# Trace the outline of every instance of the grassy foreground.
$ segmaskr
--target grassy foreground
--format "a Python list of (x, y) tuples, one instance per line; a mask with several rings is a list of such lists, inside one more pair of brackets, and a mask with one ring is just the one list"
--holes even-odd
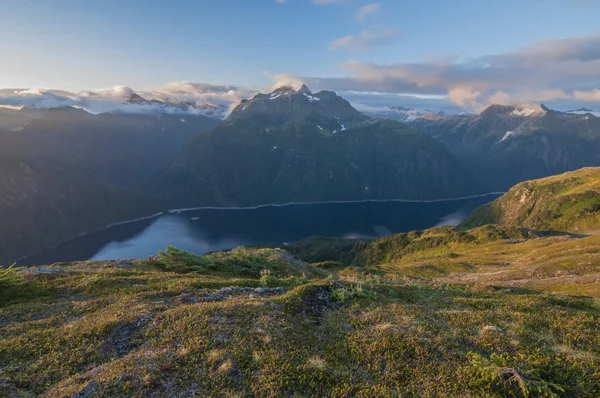
[[(466, 233), (443, 227), (418, 233), (402, 234), (369, 243), (337, 240), (295, 244), (288, 249), (313, 264), (298, 260), (281, 249), (242, 249), (199, 257), (171, 248), (156, 258), (137, 261), (71, 263), (0, 273), (0, 396), (17, 397), (41, 396), (54, 397), (86, 396), (171, 397), (208, 396), (222, 397), (331, 396), (596, 397), (600, 396), (600, 367), (599, 236), (530, 238), (526, 232), (504, 229)], [(568, 282), (550, 282), (559, 276)], [(571, 295), (550, 293), (564, 290)]]

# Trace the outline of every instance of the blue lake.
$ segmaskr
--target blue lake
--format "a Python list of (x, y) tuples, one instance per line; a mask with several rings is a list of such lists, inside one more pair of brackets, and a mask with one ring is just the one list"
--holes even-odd
[(44, 264), (65, 261), (88, 260), (108, 260), (126, 258), (143, 258), (155, 254), (169, 245), (197, 253), (202, 253), (248, 245), (263, 244), (282, 244), (317, 235), (353, 238), (373, 238), (399, 232), (423, 229), (438, 225), (456, 225), (474, 209), (497, 198), (500, 194), (490, 194), (478, 197), (430, 202), (385, 201), (367, 202), (293, 204), (240, 209), (226, 208), (210, 208), (182, 211), (173, 211), (145, 219), (115, 225), (68, 240), (57, 246), (21, 260), (21, 265)]

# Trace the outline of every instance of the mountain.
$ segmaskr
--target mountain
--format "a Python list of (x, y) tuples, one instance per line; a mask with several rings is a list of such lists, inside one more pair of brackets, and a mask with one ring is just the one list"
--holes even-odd
[(543, 106), (510, 106), (492, 105), (479, 114), (470, 116), (450, 116), (438, 118), (418, 118), (408, 123), (410, 127), (439, 140), (455, 155), (468, 170), (472, 170), (480, 183), (490, 190), (504, 190), (521, 181), (538, 178), (584, 167), (600, 165), (600, 119), (591, 114), (575, 114), (555, 111)]
[(76, 236), (81, 233), (95, 230), (120, 221), (147, 216), (164, 210), (157, 200), (153, 200), (152, 197), (115, 184), (102, 184), (87, 176), (76, 171), (66, 170), (39, 160), (17, 158), (4, 152), (0, 157), (0, 222), (0, 264), (10, 263), (20, 257), (57, 244), (61, 241)]
[(419, 118), (440, 118), (447, 117), (449, 114), (443, 111), (436, 112), (426, 109), (416, 109), (399, 106), (391, 106), (376, 110), (371, 110), (364, 113), (374, 118), (396, 120), (405, 123), (413, 121)]
[(565, 111), (567, 112), (565, 113), (576, 114), (583, 114), (583, 115), (587, 114), (592, 115), (598, 117), (600, 117), (600, 112), (596, 111), (583, 107), (576, 110)]
[(92, 114), (80, 109), (69, 107), (42, 109), (24, 108), (15, 112), (14, 117), (20, 117), (22, 123), (9, 131), (0, 132), (0, 154), (10, 154), (19, 159), (27, 159), (45, 162), (66, 170), (70, 170), (104, 183), (134, 186), (168, 165), (189, 139), (199, 133), (215, 127), (220, 121), (201, 115), (179, 115), (158, 113), (152, 114), (112, 113)]
[(124, 102), (125, 107), (118, 113), (138, 113), (155, 114), (159, 113), (168, 114), (176, 114), (183, 115), (187, 117), (192, 116), (203, 116), (213, 118), (220, 120), (224, 118), (228, 111), (228, 107), (224, 105), (219, 105), (206, 102), (201, 103), (185, 102), (171, 102), (154, 99), (148, 100), (133, 92)]
[(250, 100), (243, 100), (220, 126), (193, 139), (168, 171), (157, 188), (170, 207), (189, 207), (205, 205), (233, 206), (305, 201), (384, 199), (396, 198), (427, 199), (463, 196), (477, 191), (465, 171), (442, 144), (395, 121), (374, 120), (353, 108), (346, 100), (329, 91), (313, 93), (304, 86), (297, 91), (290, 87), (282, 87), (268, 94), (258, 94)]
[(200, 115), (138, 114), (92, 114), (78, 108), (65, 107), (48, 109), (25, 108), (0, 114), (0, 139), (0, 264), (5, 263), (54, 245), (65, 239), (121, 221), (151, 215), (164, 209), (155, 196), (144, 190), (153, 176), (168, 165), (191, 137), (217, 125), (219, 120)]
[(508, 226), (516, 226), (548, 231), (581, 232), (600, 229), (600, 168), (585, 168), (564, 174), (521, 183), (511, 188), (509, 192), (492, 202), (477, 209), (460, 226), (466, 228), (487, 224), (498, 224)]

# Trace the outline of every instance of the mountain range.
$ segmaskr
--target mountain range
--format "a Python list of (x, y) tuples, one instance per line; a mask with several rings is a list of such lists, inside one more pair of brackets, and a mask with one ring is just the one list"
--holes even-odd
[(297, 91), (290, 87), (282, 87), (269, 94), (258, 94), (252, 99), (242, 101), (222, 124), (213, 130), (194, 138), (169, 170), (159, 190), (168, 194), (164, 201), (175, 207), (188, 207), (203, 205), (243, 206), (270, 203), (302, 201), (354, 200), (403, 198), (412, 199), (427, 199), (462, 196), (478, 192), (478, 186), (469, 183), (469, 175), (445, 147), (435, 140), (412, 130), (397, 121), (373, 119), (357, 111), (347, 101), (330, 91), (312, 93), (305, 85)]
[(492, 105), (477, 115), (466, 116), (460, 115), (437, 117), (420, 117), (408, 123), (410, 127), (442, 142), (467, 169), (472, 171), (479, 183), (489, 190), (502, 191), (523, 180), (538, 178), (584, 167), (600, 165), (600, 119), (589, 112), (560, 112), (549, 109), (542, 104), (538, 106), (512, 106)]
[[(311, 92), (306, 85), (297, 90), (285, 86), (241, 101), (222, 121), (223, 108), (215, 109), (209, 117), (206, 109), (194, 111), (199, 105), (146, 99), (135, 93), (125, 99), (123, 107), (132, 107), (131, 111), (94, 114), (75, 107), (0, 109), (0, 199), (0, 262), (6, 262), (55, 244), (67, 238), (116, 222), (149, 215), (166, 209), (203, 206), (251, 206), (256, 204), (312, 201), (391, 199), (433, 199), (464, 196), (489, 191), (505, 190), (519, 181), (600, 164), (600, 120), (587, 108), (562, 113), (542, 106), (513, 107), (493, 105), (477, 115), (456, 115), (422, 112), (399, 107), (393, 112), (403, 117), (404, 123), (360, 113), (347, 101), (332, 91)], [(137, 112), (135, 107), (156, 110), (152, 112)]]

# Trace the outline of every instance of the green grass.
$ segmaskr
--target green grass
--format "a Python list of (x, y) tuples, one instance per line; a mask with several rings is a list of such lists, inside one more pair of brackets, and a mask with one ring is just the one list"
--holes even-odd
[[(265, 255), (274, 273), (267, 278), (270, 286), (284, 286), (284, 292), (265, 295), (243, 291), (226, 295), (220, 301), (203, 301), (230, 286), (265, 287), (265, 276), (234, 275), (231, 268), (215, 276), (205, 271), (178, 273), (155, 267), (156, 259), (120, 264), (116, 262), (85, 262), (49, 267), (56, 272), (19, 272), (29, 289), (46, 291), (45, 296), (24, 296), (0, 303), (0, 396), (70, 396), (94, 381), (99, 396), (276, 396), (535, 396), (594, 397), (600, 395), (600, 304), (592, 298), (547, 294), (536, 290), (493, 288), (478, 284), (437, 282), (437, 276), (427, 279), (408, 278), (384, 268), (387, 275), (345, 273), (338, 267), (326, 268), (338, 274), (308, 274), (302, 277), (291, 271), (295, 263), (279, 264), (287, 258), (282, 252), (259, 249), (243, 249), (244, 256)], [(241, 255), (235, 251), (208, 255), (212, 259)], [(444, 268), (447, 276), (463, 271)], [(553, 245), (538, 245), (530, 247), (548, 250)], [(485, 326), (501, 328), (501, 333)]]
[(485, 224), (500, 224), (510, 226), (528, 227), (538, 230), (570, 232), (582, 232), (600, 229), (600, 167), (590, 167), (563, 174), (525, 182), (516, 185), (507, 193), (494, 201), (475, 210), (471, 216), (461, 225), (466, 229)]

